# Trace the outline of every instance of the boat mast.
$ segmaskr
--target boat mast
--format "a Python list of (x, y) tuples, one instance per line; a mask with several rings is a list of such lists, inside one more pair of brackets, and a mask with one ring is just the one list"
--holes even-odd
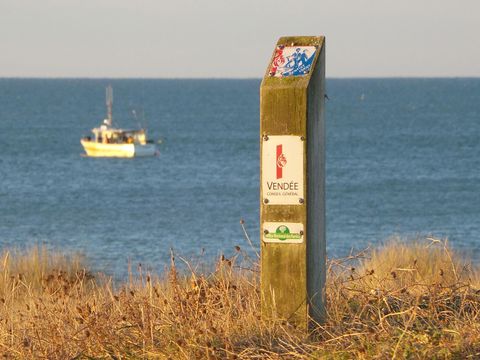
[(107, 124), (108, 126), (112, 126), (112, 114), (113, 94), (113, 90), (110, 84), (106, 89), (106, 96), (107, 116)]

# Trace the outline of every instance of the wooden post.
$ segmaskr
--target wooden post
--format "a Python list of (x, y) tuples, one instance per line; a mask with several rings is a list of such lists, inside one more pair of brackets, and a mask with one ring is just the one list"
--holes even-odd
[(325, 145), (324, 108), (325, 86), (325, 37), (281, 37), (278, 42), (262, 82), (260, 94), (261, 172), (260, 200), (261, 250), (261, 287), (262, 313), (264, 318), (282, 318), (307, 329), (309, 318), (321, 323), (325, 317), (326, 244), (325, 237)]

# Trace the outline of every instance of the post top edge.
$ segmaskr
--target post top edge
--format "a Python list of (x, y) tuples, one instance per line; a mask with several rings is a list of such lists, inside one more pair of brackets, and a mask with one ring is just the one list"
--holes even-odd
[(283, 36), (279, 38), (277, 42), (277, 46), (279, 45), (294, 46), (310, 46), (308, 45), (321, 46), (325, 41), (325, 36)]

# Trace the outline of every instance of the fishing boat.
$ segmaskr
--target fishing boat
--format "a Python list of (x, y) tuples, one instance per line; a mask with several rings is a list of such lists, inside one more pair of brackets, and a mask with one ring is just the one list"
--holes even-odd
[(92, 129), (92, 135), (81, 138), (81, 143), (88, 157), (112, 157), (125, 158), (149, 156), (153, 156), (157, 154), (157, 149), (153, 141), (147, 139), (147, 132), (144, 128), (132, 130), (130, 129), (124, 129), (113, 126), (112, 114), (113, 96), (113, 90), (111, 86), (106, 87), (106, 95), (107, 117), (100, 126)]

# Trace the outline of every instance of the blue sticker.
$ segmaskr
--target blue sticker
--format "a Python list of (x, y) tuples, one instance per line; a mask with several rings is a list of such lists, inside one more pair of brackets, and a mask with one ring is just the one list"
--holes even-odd
[(315, 56), (316, 50), (316, 46), (283, 46), (281, 45), (276, 47), (274, 58), (271, 65), (269, 75), (275, 77), (301, 76), (309, 74)]

